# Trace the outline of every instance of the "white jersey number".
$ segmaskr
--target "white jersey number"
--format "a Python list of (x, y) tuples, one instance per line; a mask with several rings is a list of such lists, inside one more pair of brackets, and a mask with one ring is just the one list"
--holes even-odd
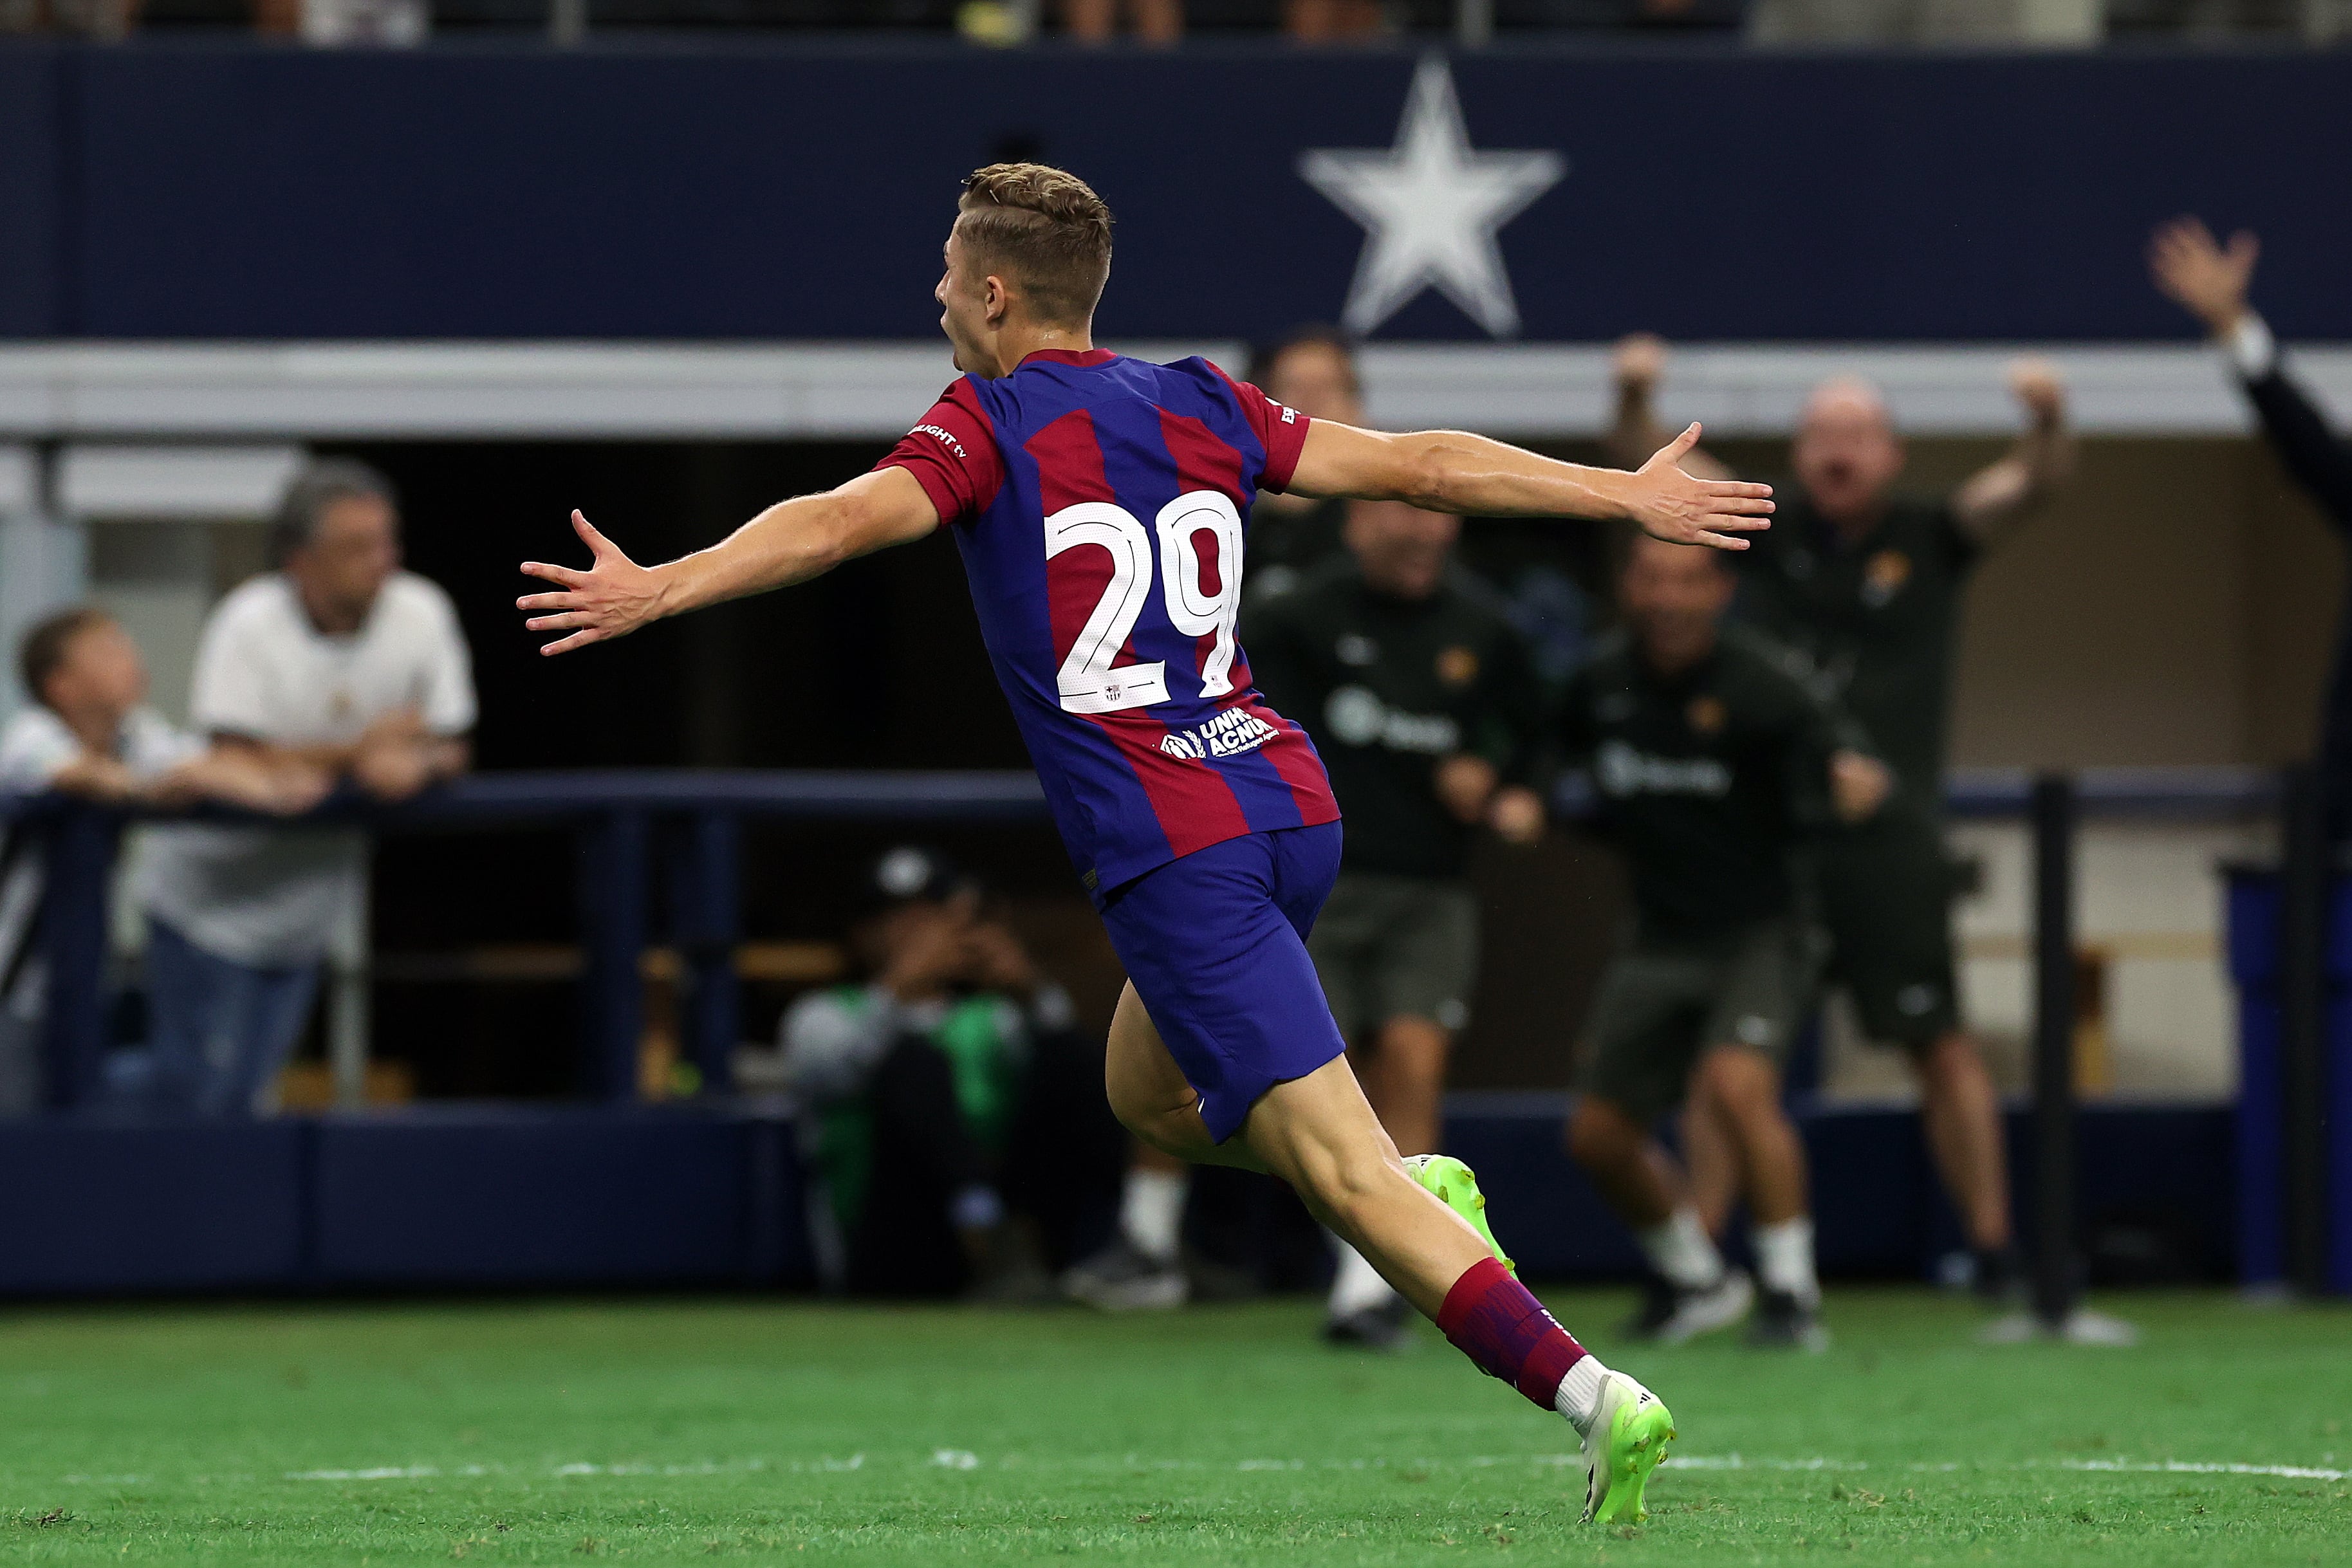
[[(1046, 559), (1081, 545), (1097, 545), (1109, 555), (1110, 579), (1058, 672), (1060, 705), (1073, 714), (1102, 714), (1168, 701), (1165, 661), (1113, 665), (1148, 601), (1154, 569), (1151, 536), (1132, 514), (1110, 502), (1082, 502), (1057, 512), (1045, 519)], [(1202, 696), (1213, 697), (1231, 693), (1243, 551), (1242, 522), (1229, 497), (1205, 489), (1182, 495), (1161, 509), (1156, 520), (1165, 607), (1176, 631), (1195, 638), (1214, 633), (1216, 641), (1202, 666)], [(1202, 532), (1213, 536), (1217, 588), (1212, 592), (1202, 587), (1205, 561), (1195, 541)]]

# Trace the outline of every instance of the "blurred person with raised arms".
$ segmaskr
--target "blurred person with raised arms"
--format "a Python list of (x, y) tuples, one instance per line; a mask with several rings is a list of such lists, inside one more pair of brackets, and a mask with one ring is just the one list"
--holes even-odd
[[(2181, 217), (2155, 231), (2148, 259), (2156, 287), (2203, 324), (2257, 413), (2263, 433), (2289, 473), (2339, 533), (2352, 534), (2352, 445), (2336, 434), (2307, 390), (2287, 372), (2279, 346), (2263, 319), (2249, 304), (2249, 292), (2259, 253), (2259, 239), (2250, 232), (2235, 232), (2225, 246), (2197, 217)], [(2327, 685), (2318, 754), (2320, 784), (2327, 833), (2337, 841), (2352, 835), (2352, 619), (2345, 621)]]
[(1696, 427), (1633, 473), (1570, 465), (1462, 432), (1384, 434), (1302, 414), (1198, 358), (1155, 365), (1095, 347), (1092, 319), (1110, 272), (1112, 220), (1107, 205), (1076, 175), (1039, 164), (993, 164), (966, 178), (933, 294), (962, 372), (876, 469), (827, 492), (777, 503), (711, 549), (646, 569), (574, 512), (589, 568), (526, 561), (523, 572), (550, 585), (518, 600), (551, 655), (623, 635), (668, 615), (806, 580), (863, 553), (953, 529), (988, 651), (1066, 847), (1129, 975), (1106, 1051), (1106, 1091), (1118, 1120), (1165, 1155), (1275, 1173), (1481, 1368), (1570, 1424), (1584, 1443), (1591, 1518), (1633, 1521), (1673, 1427), (1666, 1407), (1635, 1381), (1600, 1364), (1528, 1292), (1496, 1249), (1472, 1174), (1456, 1160), (1402, 1157), (1361, 1092), (1304, 945), (1339, 864), (1339, 811), (1310, 739), (1257, 694), (1236, 634), (1247, 514), (1258, 490), (1401, 501), (1454, 514), (1622, 518), (1675, 539), (1738, 549), (1770, 510), (1769, 486), (1694, 479), (1675, 467)]
[[(315, 805), (326, 790), (324, 774), (300, 764), (282, 765), (212, 746), (174, 726), (147, 704), (150, 678), (139, 648), (123, 628), (102, 610), (85, 604), (53, 612), (28, 629), (18, 648), (19, 677), (31, 702), (0, 733), (0, 792), (28, 795), (53, 791), (110, 805), (177, 807), (215, 800), (256, 810), (295, 813)], [(44, 880), (42, 833), (37, 821), (0, 822), (0, 1115), (24, 1113), (41, 1102), (40, 1044), (46, 988), (38, 919)], [(189, 1064), (179, 1063), (165, 1076), (184, 1082)]]
[[(199, 644), (191, 693), (191, 721), (220, 748), (273, 765), (305, 765), (383, 802), (405, 800), (467, 767), (476, 710), (470, 656), (449, 597), (435, 583), (401, 569), (399, 518), (390, 484), (373, 469), (351, 460), (314, 461), (293, 479), (272, 525), (275, 568), (236, 589), (213, 611)], [(187, 824), (157, 830), (134, 889), (148, 926), (147, 968), (156, 1049), (207, 1065), (189, 1108), (209, 1115), (245, 1115), (268, 1107), (275, 1083), (306, 1025), (330, 936), (365, 892), (366, 834), (353, 829), (302, 826), (268, 829)]]
[[(1739, 562), (1741, 615), (1803, 656), (1819, 688), (1850, 713), (1895, 774), (1895, 793), (1883, 810), (1817, 839), (1808, 853), (1819, 917), (1832, 942), (1825, 979), (1850, 995), (1864, 1037), (1903, 1048), (1920, 1086), (1927, 1140), (1962, 1222), (1975, 1288), (1989, 1300), (2007, 1296), (2018, 1279), (1998, 1098), (1979, 1044), (1961, 1021), (1950, 920), (1956, 877), (1943, 844), (1943, 780), (1958, 623), (1968, 578), (1985, 554), (2010, 539), (2070, 475), (2074, 455), (2063, 385), (2049, 366), (2030, 360), (2012, 366), (2010, 379), (2028, 426), (2011, 452), (1943, 496), (1908, 496), (1897, 488), (1907, 455), (1882, 392), (1857, 378), (1824, 381), (1806, 401), (1790, 453), (1794, 478), (1773, 533)], [(1614, 450), (1627, 450), (1656, 423), (1652, 406), (1665, 359), (1657, 339), (1637, 336), (1619, 346)], [(1718, 1231), (1731, 1204), (1729, 1166), (1702, 1095), (1687, 1131), (1701, 1210)], [(1692, 472), (1727, 472), (1704, 453), (1693, 454)]]
[(1635, 916), (1592, 1008), (1568, 1146), (1638, 1239), (1653, 1276), (1634, 1332), (1672, 1343), (1731, 1325), (1748, 1312), (1756, 1286), (1722, 1259), (1683, 1173), (1652, 1134), (1657, 1118), (1689, 1099), (1707, 1099), (1727, 1144), (1734, 1185), (1748, 1202), (1761, 1296), (1750, 1339), (1760, 1345), (1822, 1346), (1803, 1147), (1780, 1100), (1781, 1067), (1809, 1001), (1811, 959), (1790, 866), (1791, 852), (1832, 825), (1867, 820), (1886, 800), (1892, 780), (1843, 715), (1807, 685), (1791, 654), (1745, 628), (1721, 626), (1737, 586), (1723, 556), (1637, 537), (1619, 582), (1623, 622), (1572, 678), (1558, 709), (1561, 755), (1589, 768), (1601, 831), (1624, 853), (1632, 872)]

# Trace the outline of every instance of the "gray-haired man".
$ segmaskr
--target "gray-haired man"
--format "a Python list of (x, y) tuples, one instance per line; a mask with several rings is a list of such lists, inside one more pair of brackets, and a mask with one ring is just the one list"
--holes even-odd
[[(477, 709), (467, 650), (448, 596), (434, 583), (401, 570), (398, 514), (389, 483), (364, 464), (322, 460), (294, 480), (273, 525), (275, 569), (236, 588), (215, 609), (199, 646), (191, 696), (191, 723), (223, 747), (320, 768), (382, 800), (401, 800), (465, 768)], [(348, 829), (264, 829), (187, 824), (159, 831), (141, 865), (136, 894), (149, 923), (148, 964), (157, 1095), (165, 1104), (209, 1114), (243, 1114), (264, 1105), (308, 1019), (329, 934), (364, 889), (365, 837)]]

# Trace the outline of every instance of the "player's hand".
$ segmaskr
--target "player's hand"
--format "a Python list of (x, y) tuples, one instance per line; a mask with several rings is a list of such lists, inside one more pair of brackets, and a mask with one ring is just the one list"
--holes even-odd
[(574, 529), (592, 552), (592, 568), (586, 571), (533, 560), (521, 563), (522, 573), (560, 585), (563, 591), (529, 594), (517, 600), (518, 609), (538, 612), (526, 621), (528, 630), (570, 633), (542, 646), (541, 654), (552, 655), (623, 636), (660, 617), (659, 580), (655, 572), (635, 563), (594, 528), (579, 510), (571, 514)]
[(1654, 333), (1639, 332), (1622, 337), (1614, 347), (1612, 362), (1612, 377), (1620, 395), (1647, 400), (1662, 379), (1668, 353), (1664, 340)]
[(2195, 216), (2183, 216), (2158, 227), (2151, 240), (2148, 259), (2153, 282), (2158, 292), (2198, 317), (2216, 338), (2230, 334), (2244, 313), (2252, 275), (2260, 252), (2256, 235), (2242, 230), (2232, 235), (2226, 247), (2218, 243), (2204, 223)]
[(1855, 824), (1875, 814), (1892, 792), (1893, 775), (1885, 764), (1863, 753), (1841, 749), (1830, 757), (1829, 770), (1832, 807), (1841, 821)]
[(2064, 420), (2066, 392), (2064, 384), (2054, 366), (2040, 358), (2024, 358), (2012, 362), (2009, 369), (2010, 388), (2036, 426), (2046, 429), (2057, 427)]
[(1538, 793), (1523, 786), (1508, 786), (1497, 790), (1489, 804), (1486, 818), (1489, 828), (1505, 841), (1521, 848), (1531, 847), (1541, 839), (1546, 824), (1545, 808)]
[(1468, 826), (1480, 821), (1497, 784), (1496, 768), (1483, 758), (1470, 754), (1458, 754), (1445, 758), (1436, 764), (1433, 773), (1433, 787), (1440, 802), (1453, 817)]
[(1768, 528), (1774, 506), (1771, 486), (1761, 483), (1695, 478), (1676, 465), (1696, 445), (1702, 427), (1696, 422), (1650, 458), (1633, 476), (1627, 499), (1630, 516), (1645, 533), (1666, 541), (1734, 550), (1748, 549), (1749, 541), (1738, 536)]

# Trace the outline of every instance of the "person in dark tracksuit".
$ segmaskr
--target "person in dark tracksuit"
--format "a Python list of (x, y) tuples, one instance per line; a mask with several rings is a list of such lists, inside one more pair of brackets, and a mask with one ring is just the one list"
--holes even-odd
[[(2074, 462), (2063, 387), (2049, 366), (2027, 360), (2011, 368), (2011, 388), (2029, 423), (2012, 450), (1944, 496), (1909, 496), (1897, 488), (1906, 455), (1884, 396), (1866, 382), (1834, 377), (1807, 398), (1790, 453), (1795, 483), (1780, 486), (1775, 527), (1739, 559), (1739, 616), (1805, 657), (1818, 687), (1850, 713), (1895, 774), (1895, 796), (1868, 820), (1822, 836), (1808, 854), (1821, 923), (1832, 940), (1823, 981), (1849, 995), (1864, 1038), (1904, 1049), (1920, 1086), (1927, 1137), (1969, 1244), (1975, 1285), (1990, 1301), (2006, 1297), (2017, 1278), (1997, 1097), (1979, 1047), (1960, 1017), (1949, 905), (1957, 884), (1943, 843), (1943, 775), (1958, 622), (1969, 574), (2063, 483)], [(1619, 348), (1617, 446), (1655, 424), (1650, 402), (1664, 362), (1655, 340), (1631, 339)], [(1718, 1139), (1700, 1117), (1687, 1130), (1709, 1223), (1719, 1226), (1731, 1197)]]
[[(2248, 305), (2248, 291), (2259, 250), (2255, 235), (2241, 231), (2223, 247), (2199, 219), (2184, 217), (2158, 230), (2150, 250), (2151, 268), (2158, 289), (2205, 323), (2257, 413), (2264, 435), (2290, 474), (2339, 532), (2352, 538), (2352, 446), (2335, 434), (2307, 392), (2284, 370), (2280, 350), (2264, 320)], [(2327, 686), (2318, 753), (2321, 790), (2330, 837), (2338, 841), (2352, 836), (2352, 616), (2341, 628)]]
[[(1294, 590), (1244, 610), (1242, 631), (1256, 685), (1314, 738), (1346, 819), (1339, 875), (1307, 945), (1335, 1018), (1359, 1060), (1369, 1099), (1402, 1154), (1439, 1153), (1443, 1089), (1452, 1040), (1466, 1022), (1477, 968), (1478, 912), (1466, 873), (1477, 829), (1492, 816), (1526, 837), (1541, 829), (1541, 804), (1531, 789), (1545, 696), (1521, 637), (1485, 586), (1451, 564), (1460, 519), (1394, 501), (1349, 502), (1342, 554), (1307, 571)], [(1326, 1336), (1337, 1343), (1387, 1347), (1405, 1333), (1406, 1305), (1360, 1256), (1336, 1240), (1339, 1265), (1329, 1299)]]
[(1822, 1343), (1802, 1147), (1780, 1102), (1780, 1066), (1810, 1002), (1812, 961), (1791, 861), (1800, 846), (1840, 823), (1865, 821), (1888, 796), (1888, 769), (1864, 752), (1856, 727), (1810, 685), (1793, 655), (1745, 628), (1718, 625), (1735, 592), (1732, 572), (1713, 555), (1636, 539), (1620, 584), (1626, 627), (1603, 641), (1561, 697), (1557, 724), (1561, 754), (1589, 768), (1602, 832), (1624, 852), (1632, 875), (1636, 915), (1591, 1014), (1569, 1147), (1642, 1244), (1654, 1283), (1634, 1331), (1671, 1343), (1730, 1325), (1747, 1312), (1754, 1291), (1720, 1256), (1687, 1184), (1651, 1132), (1660, 1115), (1702, 1095), (1717, 1108), (1753, 1221), (1762, 1301), (1750, 1336), (1758, 1343), (1817, 1348)]

